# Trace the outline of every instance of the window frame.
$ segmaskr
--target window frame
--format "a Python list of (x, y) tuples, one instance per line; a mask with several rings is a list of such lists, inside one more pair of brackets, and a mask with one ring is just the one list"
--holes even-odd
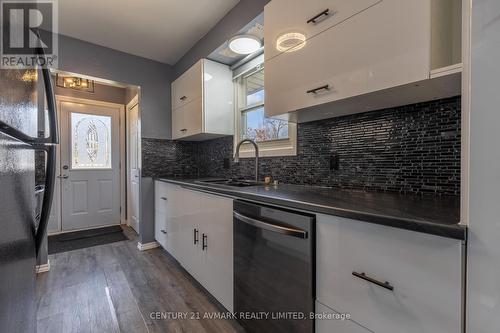
[[(243, 112), (248, 112), (265, 106), (265, 102), (257, 103), (250, 105), (246, 105), (246, 88), (244, 82), (245, 78), (255, 73), (264, 69), (264, 62), (260, 63), (245, 71), (233, 78), (234, 88), (235, 104), (235, 129), (233, 149), (234, 154), (237, 145), (242, 139), (243, 130), (242, 127)], [(297, 156), (297, 124), (288, 121), (288, 138), (284, 139), (279, 139), (261, 142), (256, 142), (259, 148), (259, 157)], [(250, 158), (255, 157), (254, 146), (248, 143), (244, 143), (240, 148), (240, 158)], [(264, 90), (265, 92), (265, 83)]]

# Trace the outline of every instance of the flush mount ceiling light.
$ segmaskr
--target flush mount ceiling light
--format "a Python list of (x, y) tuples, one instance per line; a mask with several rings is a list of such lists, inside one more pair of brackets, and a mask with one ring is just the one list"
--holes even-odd
[(289, 52), (296, 51), (304, 47), (306, 43), (306, 37), (304, 34), (296, 32), (292, 32), (290, 33), (286, 33), (278, 37), (276, 43), (276, 49), (281, 52)]
[(242, 55), (250, 54), (256, 51), (261, 47), (261, 43), (260, 39), (252, 35), (239, 35), (234, 37), (229, 40), (229, 46), (230, 50), (238, 54), (244, 54)]
[(94, 81), (92, 80), (76, 77), (66, 76), (60, 75), (56, 73), (56, 86), (63, 88), (85, 91), (86, 92), (94, 93)]

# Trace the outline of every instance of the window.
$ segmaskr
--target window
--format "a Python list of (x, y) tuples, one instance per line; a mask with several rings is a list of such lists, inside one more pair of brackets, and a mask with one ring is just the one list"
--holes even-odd
[[(264, 69), (261, 63), (245, 72), (235, 79), (237, 103), (237, 125), (235, 139), (235, 144), (243, 139), (251, 139), (257, 142), (259, 146), (259, 151), (261, 156), (277, 156), (296, 155), (296, 125), (287, 121), (283, 120), (265, 117), (265, 108)], [(249, 145), (243, 145), (240, 152), (240, 157), (254, 157), (253, 147)]]
[(71, 113), (71, 159), (72, 169), (107, 169), (111, 168), (111, 117), (78, 113)]

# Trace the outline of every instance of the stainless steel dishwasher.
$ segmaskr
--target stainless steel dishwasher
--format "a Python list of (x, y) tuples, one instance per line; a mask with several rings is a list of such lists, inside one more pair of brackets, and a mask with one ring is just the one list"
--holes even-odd
[(282, 332), (314, 332), (314, 320), (309, 317), (314, 311), (315, 280), (314, 235), (314, 215), (236, 200), (234, 204), (233, 218), (234, 224), (234, 310), (239, 321), (249, 333)]

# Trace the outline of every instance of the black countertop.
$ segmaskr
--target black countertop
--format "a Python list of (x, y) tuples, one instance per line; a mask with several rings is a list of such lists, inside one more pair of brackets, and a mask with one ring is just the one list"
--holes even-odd
[(456, 197), (423, 196), (395, 194), (382, 192), (374, 192), (342, 190), (323, 187), (280, 184), (276, 186), (255, 186), (239, 188), (213, 184), (199, 183), (199, 180), (188, 179), (156, 178), (159, 180), (184, 186), (192, 189), (196, 189), (264, 203), (353, 219), (373, 223), (431, 234), (454, 239), (465, 240), (467, 230), (465, 226), (460, 224), (460, 200)]

